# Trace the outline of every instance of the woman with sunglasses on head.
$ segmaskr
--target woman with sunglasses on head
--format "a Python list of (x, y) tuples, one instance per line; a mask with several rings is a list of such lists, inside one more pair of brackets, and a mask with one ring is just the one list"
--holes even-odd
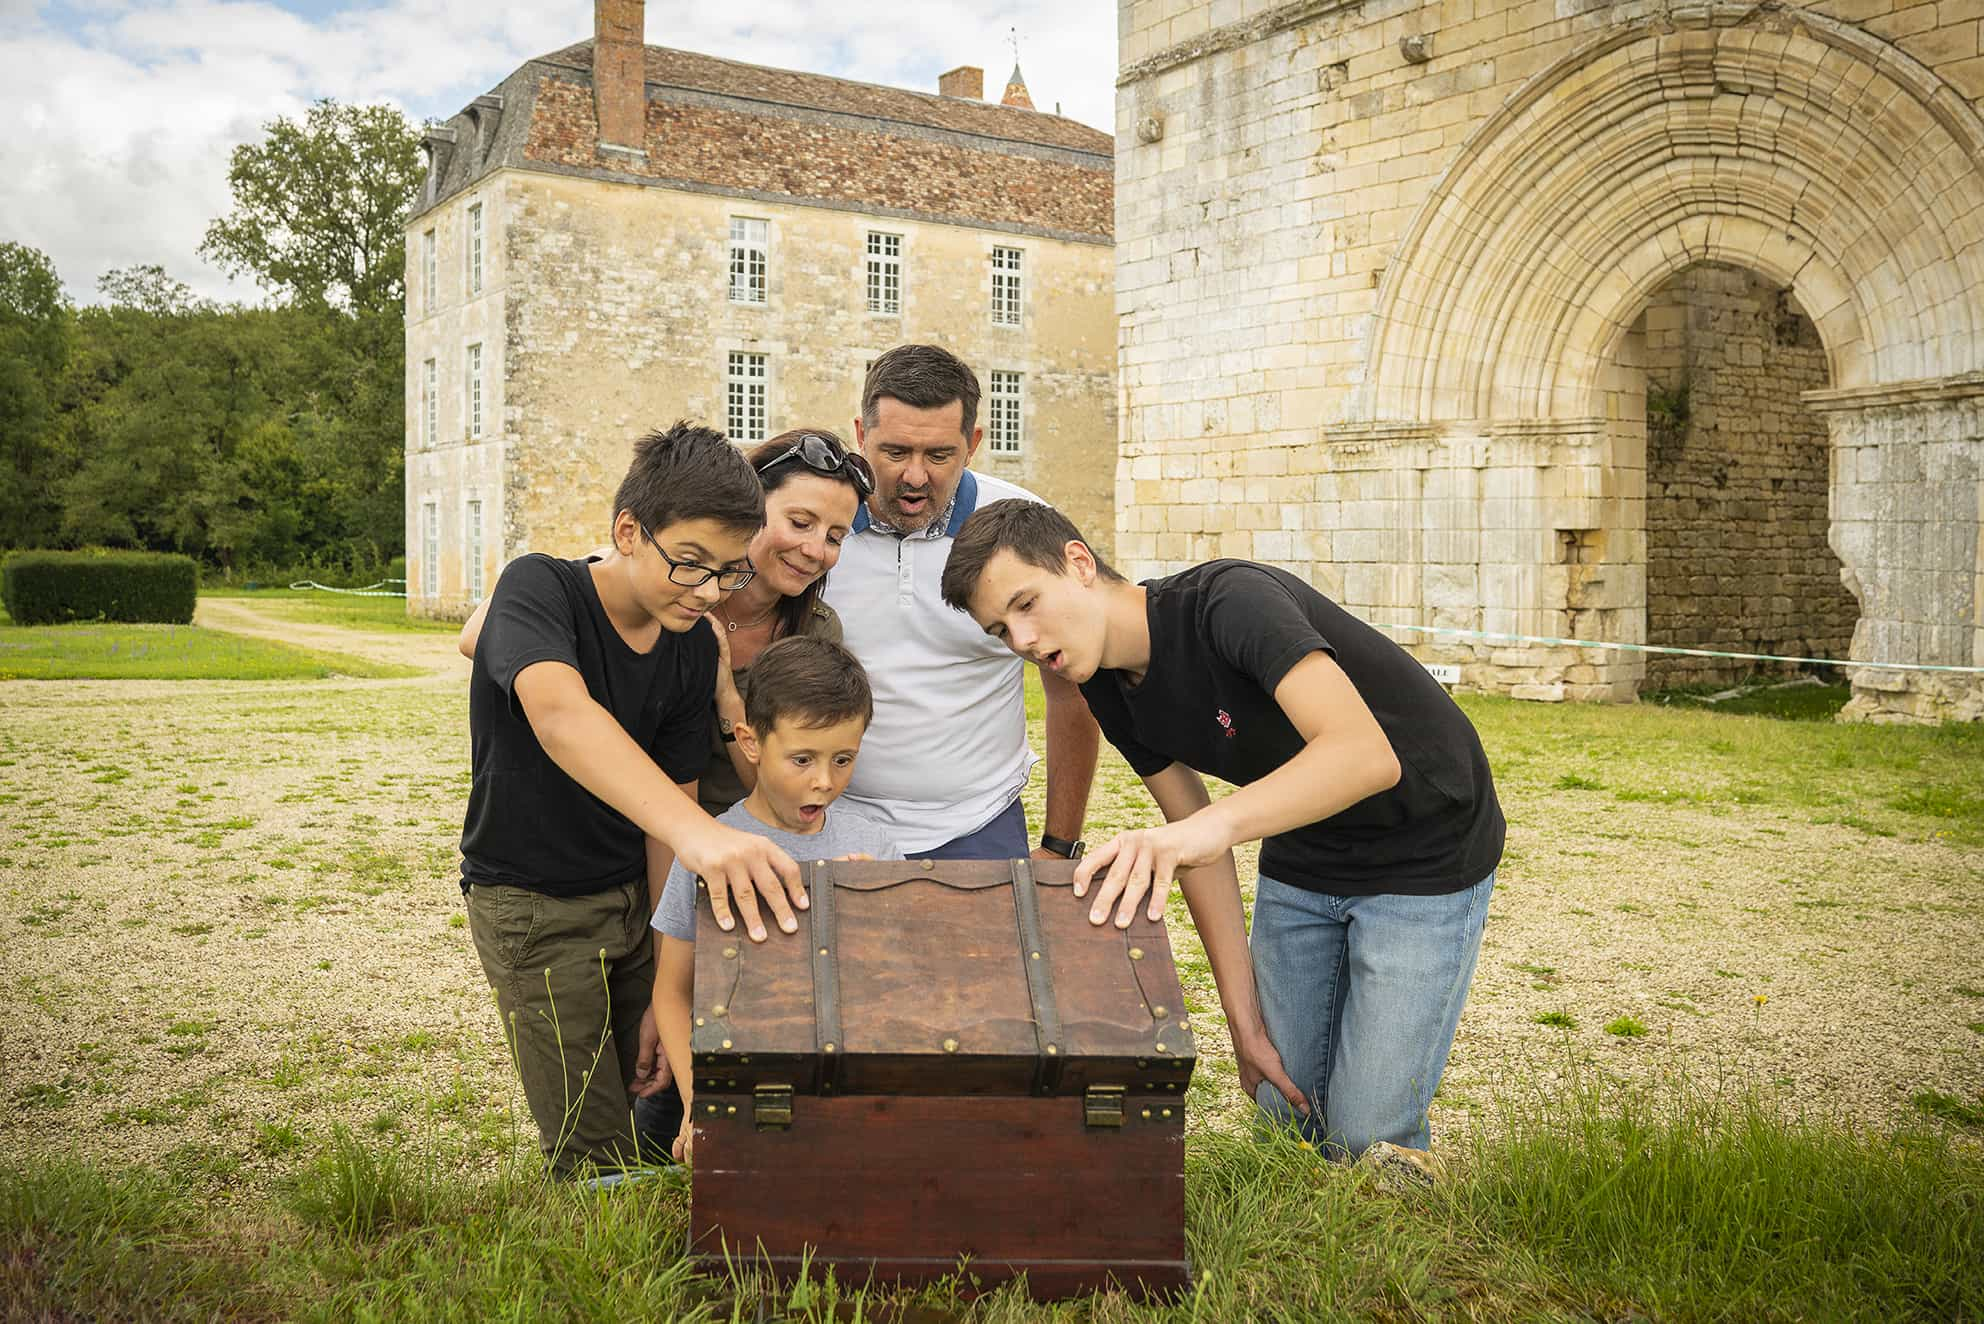
[[(734, 725), (743, 720), (751, 665), (768, 644), (791, 635), (806, 635), (841, 642), (839, 617), (820, 598), (826, 574), (839, 559), (840, 549), (861, 504), (873, 489), (873, 473), (863, 456), (851, 452), (836, 434), (822, 428), (786, 431), (746, 453), (766, 492), (766, 522), (749, 544), (748, 557), (754, 573), (749, 582), (724, 597), (706, 618), (717, 637), (720, 657), (710, 760), (698, 784), (698, 802), (715, 817), (752, 792), (756, 774), (735, 743)], [(486, 609), (486, 602), (465, 623), (458, 642), (462, 655), (473, 657)]]
[(785, 432), (746, 453), (766, 491), (766, 523), (749, 545), (749, 559), (756, 573), (752, 581), (721, 601), (709, 616), (720, 650), (711, 761), (698, 787), (698, 800), (714, 817), (746, 797), (755, 787), (755, 771), (735, 742), (734, 726), (744, 720), (751, 665), (771, 642), (791, 636), (811, 636), (841, 643), (841, 621), (821, 597), (827, 572), (832, 569), (862, 501), (873, 489), (872, 473), (863, 457), (850, 451), (835, 434), (818, 428)]

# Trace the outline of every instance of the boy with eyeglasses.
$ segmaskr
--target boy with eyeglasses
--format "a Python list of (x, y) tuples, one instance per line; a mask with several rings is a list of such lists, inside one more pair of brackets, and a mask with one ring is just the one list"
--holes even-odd
[(762, 895), (784, 931), (797, 931), (792, 909), (807, 904), (793, 860), (773, 843), (716, 822), (695, 804), (695, 784), (706, 758), (718, 646), (710, 631), (696, 628), (721, 595), (751, 580), (745, 548), (765, 516), (761, 485), (749, 463), (716, 431), (683, 423), (641, 439), (615, 498), (611, 554), (574, 561), (529, 554), (508, 565), (493, 591), (474, 660), (470, 689), (472, 782), (461, 846), (470, 931), (492, 988), (549, 1169), (558, 1176), (638, 1162), (630, 1100), (660, 1093), (672, 1084), (649, 1007), (657, 952), (647, 924), (673, 862), (732, 894), (754, 940), (766, 936), (756, 903)]

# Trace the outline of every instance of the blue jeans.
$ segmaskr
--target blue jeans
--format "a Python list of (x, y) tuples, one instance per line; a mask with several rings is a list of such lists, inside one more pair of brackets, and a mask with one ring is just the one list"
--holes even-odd
[(1301, 1119), (1273, 1086), (1262, 1081), (1255, 1102), (1273, 1123), (1296, 1122), (1303, 1137), (1332, 1157), (1356, 1156), (1379, 1140), (1426, 1150), (1431, 1140), (1427, 1110), (1442, 1077), (1479, 952), (1494, 874), (1461, 892), (1438, 896), (1341, 896), (1304, 891), (1262, 875), (1258, 884), (1249, 946), (1266, 1028), (1290, 1078), (1307, 1096), (1313, 1112)]
[(926, 851), (921, 851), (913, 858), (940, 860), (1006, 860), (1028, 857), (1031, 849), (1024, 809), (1020, 801), (1016, 800), (981, 828)]

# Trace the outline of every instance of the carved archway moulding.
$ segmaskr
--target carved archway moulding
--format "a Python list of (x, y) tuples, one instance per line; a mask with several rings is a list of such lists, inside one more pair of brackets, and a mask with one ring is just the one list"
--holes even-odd
[(1343, 440), (1393, 424), (1449, 436), (1498, 422), (1602, 418), (1604, 367), (1652, 290), (1673, 271), (1707, 260), (1747, 267), (1788, 288), (1820, 328), (1835, 392), (1984, 372), (1984, 119), (1940, 78), (1890, 45), (1825, 17), (1775, 8), (1711, 4), (1622, 25), (1540, 72), (1474, 133), (1414, 219), (1385, 278), (1372, 321), (1364, 377), (1341, 425), (1324, 431)]

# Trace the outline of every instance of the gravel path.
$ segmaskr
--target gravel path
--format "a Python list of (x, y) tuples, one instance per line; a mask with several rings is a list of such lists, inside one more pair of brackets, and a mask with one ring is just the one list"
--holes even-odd
[[(244, 604), (205, 600), (200, 623), (427, 668), (427, 677), (405, 681), (221, 682), (20, 682), (0, 684), (0, 1099), (0, 1153), (80, 1154), (101, 1160), (154, 1159), (225, 1185), (284, 1172), (336, 1122), (400, 1136), (471, 1168), (528, 1128), (462, 916), (455, 853), (468, 777), (464, 665), (447, 635), (369, 633), (280, 622)], [(1578, 790), (1509, 790), (1510, 840), (1476, 980), (1435, 1123), (1448, 1138), (1524, 1085), (1561, 1081), (1568, 1071), (1646, 1081), (1680, 1069), (1702, 1084), (1764, 1085), (1794, 1105), (1877, 1127), (1919, 1119), (1910, 1099), (1929, 1087), (1975, 1103), (1984, 1090), (1984, 864), (1981, 854), (1932, 839), (1880, 838), (1771, 807), (1626, 804)], [(1197, 1002), (1206, 1070), (1193, 1098), (1201, 1124), (1237, 1125), (1245, 1115), (1190, 931), (1173, 925)], [(1146, 814), (1126, 768), (1106, 761), (1089, 837)], [(1629, 1014), (1649, 1029), (1640, 1039), (1606, 1034), (1604, 1025)], [(1536, 1024), (1543, 1012), (1565, 1012), (1575, 1029)]]

